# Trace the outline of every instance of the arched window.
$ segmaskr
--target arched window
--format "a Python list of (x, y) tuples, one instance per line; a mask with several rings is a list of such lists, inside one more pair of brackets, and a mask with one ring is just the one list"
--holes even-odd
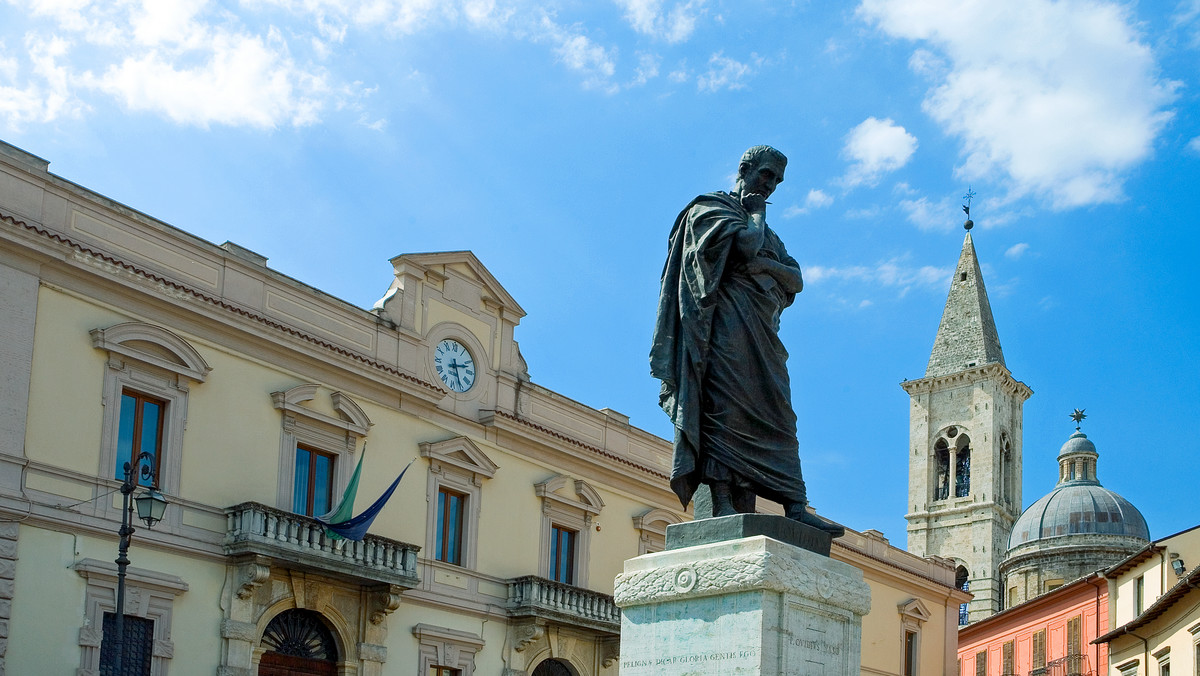
[[(969, 573), (965, 566), (959, 565), (956, 570), (956, 587), (963, 591), (969, 591)], [(959, 625), (962, 626), (968, 624), (969, 620), (968, 603), (962, 603), (959, 608)]]
[(935, 444), (935, 459), (936, 469), (934, 495), (934, 500), (944, 500), (949, 497), (950, 457), (947, 441), (943, 438), (939, 438)]
[(967, 497), (970, 492), (970, 480), (971, 458), (970, 439), (964, 434), (960, 434), (956, 440), (955, 467), (955, 497)]
[(547, 659), (539, 664), (535, 669), (532, 676), (575, 676), (574, 672), (567, 663), (556, 659)]
[(278, 674), (332, 675), (337, 673), (338, 650), (335, 638), (318, 613), (303, 609), (286, 610), (272, 619), (263, 633), (262, 645), (266, 650), (260, 662), (259, 676), (274, 676)]

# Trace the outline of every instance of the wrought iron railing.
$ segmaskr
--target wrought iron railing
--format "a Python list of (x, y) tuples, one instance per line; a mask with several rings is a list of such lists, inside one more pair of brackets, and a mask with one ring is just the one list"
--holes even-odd
[(544, 617), (576, 625), (618, 634), (620, 627), (620, 611), (615, 604), (612, 596), (535, 576), (524, 576), (508, 581), (508, 596), (509, 614), (513, 617), (523, 617), (527, 616)]
[(1053, 660), (1047, 663), (1045, 672), (1045, 676), (1092, 676), (1092, 672), (1089, 667), (1087, 655), (1083, 654), (1073, 654)]
[(368, 534), (362, 541), (336, 540), (328, 537), (323, 524), (313, 518), (276, 509), (258, 503), (248, 502), (227, 508), (227, 530), (224, 548), (226, 555), (258, 554), (278, 559), (288, 566), (334, 573), (369, 582), (393, 584), (411, 588), (417, 586), (417, 546)]

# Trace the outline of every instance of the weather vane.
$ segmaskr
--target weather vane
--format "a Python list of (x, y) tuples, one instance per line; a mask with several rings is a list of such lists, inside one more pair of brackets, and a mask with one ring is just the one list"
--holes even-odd
[(970, 208), (972, 199), (976, 196), (976, 194), (969, 185), (967, 193), (963, 197), (966, 203), (961, 206), (967, 217), (967, 219), (964, 223), (964, 228), (969, 231), (973, 226), (973, 222), (970, 218)]
[(1073, 412), (1069, 417), (1076, 423), (1076, 428), (1077, 432), (1080, 431), (1080, 425), (1083, 419), (1087, 417), (1085, 413), (1085, 409), (1076, 408)]

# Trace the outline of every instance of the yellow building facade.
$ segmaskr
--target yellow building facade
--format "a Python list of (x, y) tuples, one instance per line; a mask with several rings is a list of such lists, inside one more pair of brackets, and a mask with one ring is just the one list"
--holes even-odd
[[(0, 143), (0, 441), (0, 674), (94, 674), (112, 655), (123, 466), (144, 452), (149, 459), (132, 467), (139, 489), (155, 484), (170, 502), (163, 520), (150, 530), (135, 520), (126, 586), (125, 666), (132, 673), (240, 676), (276, 673), (607, 676), (617, 674), (620, 621), (610, 596), (625, 559), (662, 548), (666, 526), (689, 518), (668, 488), (671, 444), (634, 426), (618, 411), (590, 408), (532, 382), (513, 334), (525, 312), (471, 252), (397, 255), (383, 299), (371, 310), (360, 309), (268, 268), (266, 258), (232, 243), (213, 245), (49, 173), (47, 161)], [(954, 674), (957, 607), (969, 597), (956, 590), (950, 562), (905, 554), (876, 533), (848, 531), (832, 555), (865, 570), (874, 605), (864, 623), (863, 674)], [(314, 517), (334, 507), (362, 460), (357, 511), (379, 496), (407, 466), (407, 474), (362, 541), (332, 540)]]

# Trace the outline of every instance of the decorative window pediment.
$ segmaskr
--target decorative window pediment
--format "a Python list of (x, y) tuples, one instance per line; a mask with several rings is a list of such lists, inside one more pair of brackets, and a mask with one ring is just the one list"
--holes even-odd
[(468, 474), (475, 485), (480, 485), (483, 479), (493, 478), (498, 467), (479, 447), (468, 438), (462, 436), (438, 442), (423, 442), (419, 444), (420, 456), (430, 458), (432, 467), (439, 465), (452, 467)]
[(302, 405), (315, 399), (319, 384), (303, 384), (284, 391), (271, 392), (271, 398), (275, 408), (318, 421), (361, 437), (366, 436), (372, 423), (360, 407), (347, 396), (340, 392), (333, 392), (330, 397), (333, 408), (339, 414), (336, 418)]
[[(535, 494), (545, 500), (544, 504), (548, 506), (553, 503), (558, 503), (566, 507), (577, 509), (587, 514), (587, 520), (600, 513), (604, 506), (603, 501), (596, 490), (584, 480), (571, 478), (565, 475), (559, 475), (535, 485)], [(561, 492), (569, 486), (573, 490), (574, 498), (566, 496)]]
[(640, 532), (639, 555), (665, 550), (665, 532), (667, 527), (672, 524), (680, 523), (684, 520), (673, 512), (663, 509), (652, 509), (641, 515), (633, 517), (633, 527)]
[(183, 376), (197, 382), (204, 382), (211, 368), (199, 353), (185, 340), (167, 329), (141, 322), (126, 322), (103, 329), (98, 328), (90, 331), (94, 347)]
[(485, 646), (485, 640), (479, 635), (452, 629), (421, 623), (412, 627), (412, 633), (418, 639), (420, 665), (419, 674), (429, 674), (434, 665), (458, 671), (463, 676), (472, 676), (475, 669), (475, 654)]
[(922, 601), (915, 598), (913, 598), (898, 604), (897, 608), (904, 624), (911, 624), (917, 627), (932, 617), (931, 613)]

